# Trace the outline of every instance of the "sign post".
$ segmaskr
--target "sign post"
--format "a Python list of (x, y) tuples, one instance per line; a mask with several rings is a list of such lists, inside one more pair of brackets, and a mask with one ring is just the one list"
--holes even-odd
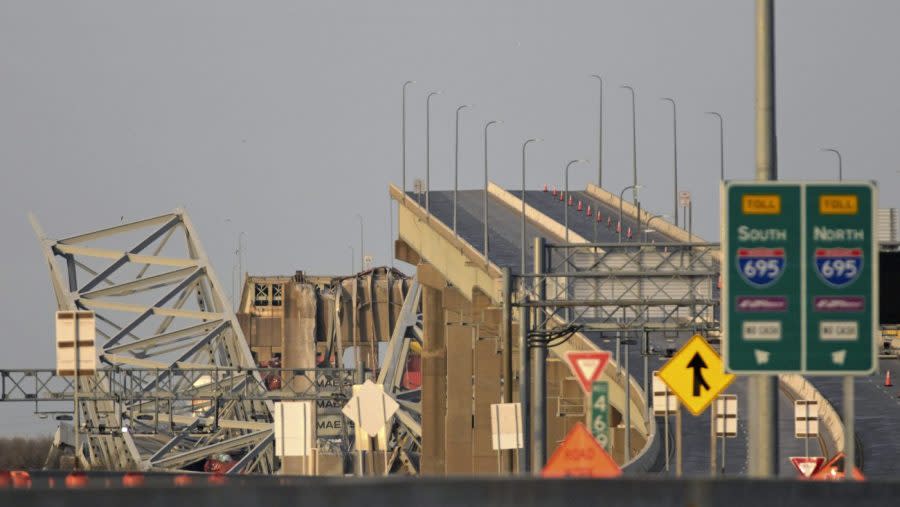
[(718, 397), (714, 404), (714, 411), (715, 419), (714, 428), (715, 436), (721, 439), (721, 472), (724, 476), (726, 463), (726, 438), (736, 438), (738, 425), (738, 395), (724, 394)]
[(61, 376), (74, 376), (73, 384), (74, 390), (73, 396), (74, 406), (73, 422), (74, 426), (75, 468), (78, 469), (82, 455), (82, 447), (80, 439), (80, 408), (79, 397), (81, 376), (92, 376), (96, 369), (96, 324), (94, 312), (86, 311), (57, 311), (56, 319), (57, 374)]
[[(722, 326), (727, 341), (723, 349), (728, 372), (750, 374), (800, 373), (807, 375), (844, 375), (844, 423), (847, 443), (853, 441), (854, 411), (854, 376), (870, 374), (877, 367), (878, 253), (874, 227), (877, 191), (870, 182), (781, 183), (765, 181), (760, 183), (730, 182), (723, 185), (723, 287)], [(847, 446), (848, 460), (852, 463), (855, 457), (853, 446)]]
[(669, 456), (670, 443), (669, 434), (669, 416), (678, 409), (678, 399), (667, 386), (659, 377), (659, 372), (655, 370), (652, 374), (652, 387), (653, 401), (652, 401), (654, 416), (664, 416), (664, 422), (665, 467), (667, 471), (670, 469)]
[(805, 438), (805, 456), (809, 458), (809, 438), (818, 436), (819, 431), (818, 410), (818, 402), (813, 400), (797, 400), (794, 402), (795, 438)]

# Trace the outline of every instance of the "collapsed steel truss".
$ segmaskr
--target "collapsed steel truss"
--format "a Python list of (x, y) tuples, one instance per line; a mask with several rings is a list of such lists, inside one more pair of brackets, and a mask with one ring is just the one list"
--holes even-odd
[[(60, 310), (88, 309), (96, 313), (99, 358), (115, 371), (135, 370), (125, 378), (140, 379), (131, 398), (116, 398), (115, 376), (102, 373), (75, 382), (80, 398), (77, 408), (84, 427), (130, 426), (131, 431), (86, 432), (88, 466), (107, 469), (179, 469), (193, 466), (214, 453), (229, 452), (243, 457), (231, 472), (272, 473), (275, 467), (272, 445), (271, 402), (231, 306), (186, 213), (180, 209), (168, 214), (56, 240), (47, 237), (33, 216), (31, 222), (40, 241)], [(198, 407), (190, 394), (217, 389), (226, 399)], [(180, 394), (170, 398), (152, 397), (163, 390)], [(203, 423), (211, 417), (220, 423), (210, 426)], [(162, 402), (166, 417), (157, 417)]]

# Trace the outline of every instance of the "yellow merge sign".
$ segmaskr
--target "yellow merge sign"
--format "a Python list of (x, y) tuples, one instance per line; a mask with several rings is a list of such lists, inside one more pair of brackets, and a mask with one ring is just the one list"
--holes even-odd
[(695, 335), (668, 361), (660, 371), (658, 375), (678, 397), (693, 415), (700, 415), (710, 404), (735, 378), (734, 374), (725, 373), (723, 363), (720, 357), (712, 347), (699, 335)]

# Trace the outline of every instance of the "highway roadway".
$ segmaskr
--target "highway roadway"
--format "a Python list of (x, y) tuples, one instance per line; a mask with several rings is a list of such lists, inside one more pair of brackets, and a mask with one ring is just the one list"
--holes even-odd
[[(521, 213), (509, 207), (493, 197), (488, 197), (489, 251), (492, 262), (500, 266), (508, 266), (514, 274), (520, 272), (520, 249)], [(708, 413), (695, 418), (685, 411), (683, 420), (684, 456), (684, 471), (686, 475), (708, 475), (710, 471), (710, 423)], [(457, 229), (460, 236), (478, 250), (483, 252), (483, 192), (479, 190), (465, 190), (458, 192)], [(739, 395), (739, 420), (738, 437), (726, 440), (725, 475), (745, 474), (747, 469), (747, 434), (746, 417), (747, 383), (745, 378), (738, 378), (726, 392)], [(780, 475), (793, 478), (797, 474), (788, 461), (788, 456), (803, 455), (804, 442), (794, 438), (792, 401), (781, 395), (779, 403), (780, 411), (779, 433), (781, 441)], [(584, 207), (590, 202), (592, 210), (600, 210), (604, 220), (596, 229), (596, 241), (601, 242), (615, 242), (619, 239), (614, 227), (619, 211), (601, 204), (583, 192), (573, 192), (574, 201), (582, 200)], [(564, 222), (564, 204), (549, 192), (527, 191), (526, 202), (560, 224)], [(434, 216), (452, 228), (452, 191), (432, 191), (430, 197), (430, 210)], [(574, 204), (570, 209), (569, 219), (570, 229), (587, 239), (594, 240), (595, 220), (576, 211)], [(530, 221), (526, 225), (526, 271), (531, 272), (533, 268), (532, 246), (534, 237), (542, 236), (556, 242), (560, 239)], [(630, 373), (639, 383), (643, 382), (642, 358), (639, 347), (628, 347)], [(615, 350), (615, 341), (601, 336), (597, 333), (588, 333), (588, 337), (603, 349)], [(659, 352), (672, 344), (660, 339), (652, 339), (651, 348)], [(650, 357), (650, 372), (664, 365), (664, 357)], [(628, 226), (636, 233), (635, 222), (625, 219), (623, 226), (623, 242)], [(673, 241), (658, 233), (652, 233), (657, 241)], [(424, 197), (409, 193), (410, 197), (425, 204)], [(670, 432), (674, 433), (674, 417), (669, 421)], [(611, 228), (606, 226), (606, 216), (612, 217)], [(721, 440), (717, 452), (721, 467)], [(661, 434), (663, 429), (662, 418), (657, 418)], [(815, 444), (811, 441), (811, 449), (815, 453)], [(518, 197), (521, 191), (510, 191)], [(674, 473), (674, 460), (670, 473)]]

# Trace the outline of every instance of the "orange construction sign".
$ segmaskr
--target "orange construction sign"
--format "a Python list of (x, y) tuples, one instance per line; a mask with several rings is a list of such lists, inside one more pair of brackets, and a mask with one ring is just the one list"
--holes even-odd
[(571, 430), (550, 458), (542, 471), (542, 477), (587, 477), (610, 478), (621, 476), (622, 472), (618, 465), (596, 440), (583, 423), (578, 422)]

